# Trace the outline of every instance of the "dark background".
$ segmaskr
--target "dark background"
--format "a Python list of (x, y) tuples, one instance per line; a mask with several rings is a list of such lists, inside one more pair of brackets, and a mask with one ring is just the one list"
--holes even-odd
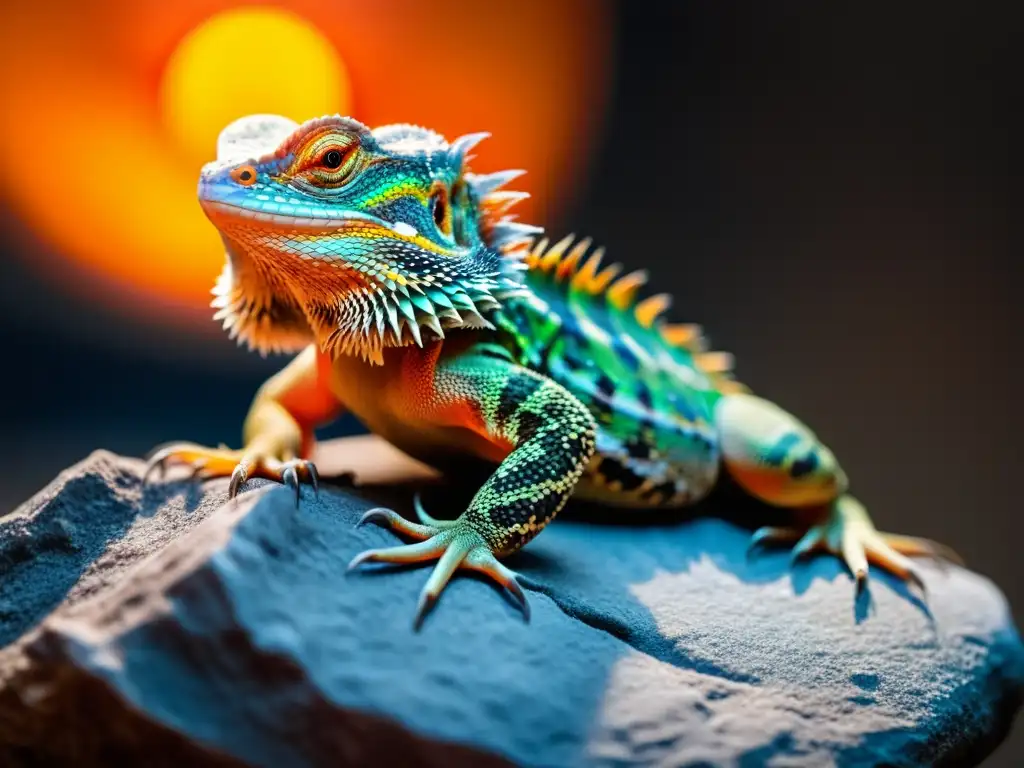
[[(1009, 17), (994, 6), (916, 4), (879, 10), (856, 4), (748, 4), (741, 13), (713, 3), (622, 4), (618, 11), (616, 77), (608, 116), (594, 115), (604, 139), (584, 191), (550, 229), (591, 234), (627, 265), (650, 266), (659, 286), (676, 294), (675, 318), (703, 322), (716, 347), (736, 353), (740, 379), (802, 417), (832, 446), (880, 527), (946, 541), (1005, 591), (1017, 617), (1024, 615), (1020, 451), (1022, 428), (1020, 258), (1010, 254), (1010, 177), (1011, 107), (1021, 96)], [(0, 287), (4, 396), (0, 401), (0, 509), (12, 509), (67, 465), (99, 446), (134, 455), (170, 438), (236, 443), (251, 393), (282, 361), (262, 361), (224, 341), (221, 367), (161, 359), (161, 345), (184, 342), (160, 335), (116, 349), (91, 343), (84, 327), (125, 322), (47, 288), (4, 252)], [(1014, 737), (991, 758), (990, 765), (1024, 765), (1024, 733), (1019, 723)], [(38, 321), (40, 307), (53, 307), (49, 322)], [(332, 434), (357, 428), (343, 421)]]

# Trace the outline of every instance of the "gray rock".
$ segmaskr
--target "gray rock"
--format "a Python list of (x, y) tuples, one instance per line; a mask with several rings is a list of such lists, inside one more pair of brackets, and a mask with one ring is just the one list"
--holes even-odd
[[(534, 613), (529, 625), (489, 582), (461, 576), (452, 583), (418, 634), (410, 623), (426, 573), (422, 568), (345, 573), (356, 552), (396, 542), (390, 531), (352, 525), (377, 497), (407, 513), (409, 495), (401, 489), (331, 487), (316, 500), (307, 488), (298, 512), (288, 491), (264, 484), (227, 504), (224, 480), (197, 484), (175, 479), (140, 491), (140, 462), (100, 452), (64, 473), (50, 487), (0, 523), (0, 631), (7, 646), (0, 654), (0, 764), (266, 765), (555, 765), (900, 766), (976, 763), (1006, 734), (1024, 687), (1024, 651), (1003, 598), (990, 582), (964, 569), (921, 566), (929, 591), (927, 605), (887, 576), (876, 574), (869, 594), (858, 599), (835, 559), (819, 558), (791, 569), (783, 552), (746, 559), (747, 530), (718, 518), (672, 520), (636, 515), (632, 526), (607, 524), (581, 510), (560, 520), (508, 564), (522, 573)], [(363, 443), (342, 442), (334, 457), (338, 466), (375, 463)], [(427, 505), (440, 516), (460, 503), (434, 494)]]

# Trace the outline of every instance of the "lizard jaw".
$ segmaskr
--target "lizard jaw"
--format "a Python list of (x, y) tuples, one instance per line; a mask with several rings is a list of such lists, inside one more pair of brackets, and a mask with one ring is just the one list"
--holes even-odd
[(354, 223), (375, 226), (390, 230), (398, 227), (401, 232), (402, 225), (393, 226), (377, 217), (357, 211), (328, 212), (321, 209), (307, 208), (303, 211), (309, 215), (273, 212), (282, 206), (269, 201), (263, 208), (259, 209), (208, 199), (201, 198), (200, 203), (208, 218), (220, 229), (223, 224), (263, 230), (283, 231), (307, 234), (323, 234), (335, 232)]
[[(295, 352), (313, 341), (330, 356), (351, 355), (382, 365), (384, 349), (444, 338), (446, 328), (492, 327), (481, 313), (498, 306), (498, 296), (512, 289), (493, 276), (484, 275), (466, 280), (410, 280), (397, 275), (369, 274), (344, 258), (301, 251), (305, 238), (327, 226), (326, 236), (341, 235), (349, 225), (365, 233), (373, 217), (357, 215), (341, 219), (335, 227), (324, 221), (320, 229), (308, 228), (304, 233), (276, 225), (267, 215), (255, 219), (247, 209), (207, 200), (203, 207), (220, 230), (228, 260), (214, 290), (215, 320), (221, 320), (230, 337), (260, 352)], [(398, 236), (381, 234), (394, 243), (415, 235), (400, 232)], [(288, 242), (296, 235), (294, 246)]]

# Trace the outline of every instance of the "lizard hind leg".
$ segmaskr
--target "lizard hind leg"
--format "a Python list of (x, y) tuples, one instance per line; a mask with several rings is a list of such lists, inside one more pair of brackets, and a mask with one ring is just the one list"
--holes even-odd
[(731, 476), (751, 495), (770, 504), (782, 507), (802, 508), (827, 504), (840, 496), (846, 490), (847, 479), (831, 451), (821, 442), (811, 430), (790, 414), (771, 402), (755, 396), (744, 393), (724, 396), (715, 407), (715, 419), (724, 463)]
[(767, 503), (808, 513), (813, 523), (808, 527), (764, 527), (754, 534), (751, 547), (766, 544), (793, 544), (793, 561), (820, 552), (830, 553), (840, 558), (860, 585), (867, 581), (869, 564), (874, 565), (905, 581), (923, 585), (909, 558), (913, 556), (928, 556), (960, 562), (955, 553), (942, 545), (925, 539), (878, 532), (862, 504), (846, 493), (847, 479), (833, 455), (805, 425), (776, 405), (747, 393), (725, 396), (717, 405), (715, 416), (721, 442), (724, 462), (731, 475), (748, 493)]

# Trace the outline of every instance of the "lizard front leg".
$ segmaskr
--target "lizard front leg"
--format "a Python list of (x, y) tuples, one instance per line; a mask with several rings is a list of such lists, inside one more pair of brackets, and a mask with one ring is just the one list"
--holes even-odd
[(310, 481), (316, 490), (318, 478), (315, 466), (308, 458), (314, 445), (313, 428), (338, 416), (343, 408), (328, 386), (329, 361), (313, 345), (297, 355), (284, 369), (264, 383), (257, 393), (244, 423), (242, 449), (210, 448), (187, 442), (170, 443), (152, 453), (145, 475), (146, 479), (154, 469), (162, 470), (169, 465), (190, 465), (198, 476), (204, 478), (230, 476), (229, 497), (233, 498), (246, 479), (259, 477), (283, 482), (294, 488), (297, 504), (299, 500), (299, 480)]
[(372, 520), (420, 541), (414, 544), (363, 552), (352, 561), (350, 569), (367, 562), (411, 563), (438, 559), (438, 563), (422, 591), (413, 626), (418, 627), (456, 570), (463, 567), (490, 575), (517, 599), (527, 619), (528, 605), (514, 573), (496, 559), (520, 549), (551, 521), (568, 499), (595, 449), (595, 424), (588, 409), (560, 385), (543, 376), (506, 360), (475, 353), (441, 363), (435, 372), (432, 401), (425, 416), (443, 426), (464, 427), (509, 452), (457, 520), (435, 521), (419, 509), (421, 524), (409, 523), (391, 510), (370, 510), (361, 522)]

